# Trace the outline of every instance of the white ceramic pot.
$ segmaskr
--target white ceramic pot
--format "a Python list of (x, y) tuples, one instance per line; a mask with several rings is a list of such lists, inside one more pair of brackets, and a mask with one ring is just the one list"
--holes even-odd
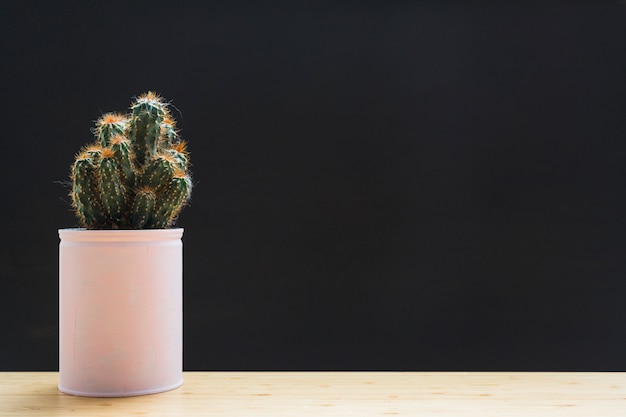
[(144, 230), (100, 230), (60, 229), (59, 288), (59, 371), (60, 375), (59, 390), (72, 395), (103, 397), (131, 396), (158, 393), (182, 386), (182, 239), (183, 228)]

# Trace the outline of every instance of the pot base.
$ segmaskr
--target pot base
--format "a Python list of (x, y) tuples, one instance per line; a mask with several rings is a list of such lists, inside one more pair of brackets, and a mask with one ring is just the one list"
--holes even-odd
[(184, 384), (182, 378), (178, 383), (168, 386), (143, 390), (130, 391), (122, 392), (87, 392), (64, 388), (59, 383), (58, 387), (59, 391), (63, 393), (75, 396), (90, 397), (97, 397), (101, 398), (106, 397), (126, 397), (147, 395), (160, 393), (173, 390), (179, 388)]

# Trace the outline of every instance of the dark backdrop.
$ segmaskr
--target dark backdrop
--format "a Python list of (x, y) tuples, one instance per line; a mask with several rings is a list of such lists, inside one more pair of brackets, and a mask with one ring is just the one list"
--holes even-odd
[(0, 263), (0, 370), (57, 370), (58, 228), (76, 226), (64, 186), (75, 152), (90, 139), (92, 123), (102, 112), (126, 109), (134, 95), (153, 89), (172, 101), (192, 158), (195, 187), (192, 204), (184, 210), (178, 223), (185, 228), (185, 368), (189, 370), (626, 370), (626, 2), (511, 2), (497, 6), (466, 2), (229, 2), (209, 1), (205, 5), (155, 1), (87, 6), (81, 1), (44, 3), (4, 1), (0, 7), (1, 54), (2, 244)]

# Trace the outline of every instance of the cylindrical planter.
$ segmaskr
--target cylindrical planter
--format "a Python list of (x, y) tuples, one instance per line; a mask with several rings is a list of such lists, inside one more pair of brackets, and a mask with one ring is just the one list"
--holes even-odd
[(98, 397), (114, 397), (150, 394), (171, 390), (182, 385), (182, 229), (111, 230), (60, 229), (59, 265), (59, 390), (67, 394)]

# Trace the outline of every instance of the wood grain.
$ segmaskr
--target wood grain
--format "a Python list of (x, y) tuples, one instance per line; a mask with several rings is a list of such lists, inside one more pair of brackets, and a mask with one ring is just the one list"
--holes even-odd
[(375, 416), (499, 416), (551, 416), (580, 416), (599, 417), (626, 416), (626, 373), (567, 373), (451, 372), (186, 372), (184, 387), (161, 394), (117, 399), (72, 397), (57, 391), (58, 372), (0, 372), (0, 416), (47, 416), (263, 416), (348, 416), (352, 417)]

